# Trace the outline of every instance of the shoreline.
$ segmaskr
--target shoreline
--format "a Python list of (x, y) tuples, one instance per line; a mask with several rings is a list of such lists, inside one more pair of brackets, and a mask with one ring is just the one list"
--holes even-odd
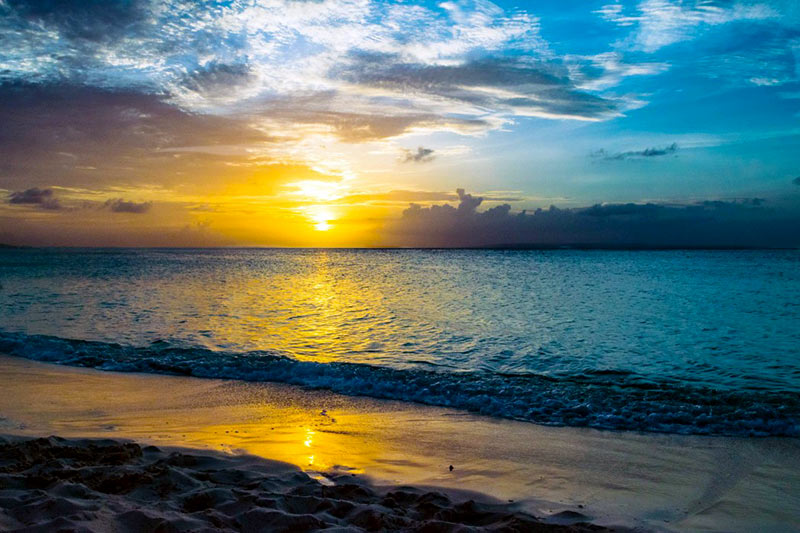
[(788, 438), (757, 439), (644, 434), (542, 426), (473, 415), (455, 410), (360, 397), (350, 397), (288, 385), (107, 372), (54, 365), (0, 355), (0, 389), (5, 391), (0, 402), (0, 432), (29, 436), (100, 437), (134, 440), (145, 444), (222, 451), (232, 455), (251, 454), (295, 465), (313, 476), (356, 474), (378, 485), (408, 485), (476, 491), (505, 502), (512, 498), (519, 509), (537, 516), (551, 516), (566, 512), (580, 513), (587, 521), (600, 525), (676, 531), (786, 529), (788, 524), (800, 523), (800, 500), (785, 489), (800, 484), (800, 472), (791, 466), (800, 463), (800, 440)]
[(674, 378), (661, 383), (633, 379), (624, 371), (601, 371), (575, 376), (551, 376), (533, 373), (516, 375), (500, 373), (438, 372), (429, 368), (404, 368), (345, 360), (320, 361), (315, 357), (295, 358), (261, 351), (219, 352), (207, 348), (173, 346), (168, 342), (155, 341), (149, 346), (134, 346), (45, 335), (0, 332), (0, 353), (48, 363), (126, 373), (137, 373), (261, 383), (279, 383), (354, 397), (358, 396), (455, 409), (489, 417), (520, 421), (553, 427), (581, 427), (602, 430), (640, 431), (650, 433), (739, 437), (800, 437), (800, 426), (797, 421), (800, 410), (800, 397), (790, 391), (772, 392), (757, 390), (715, 389), (703, 382), (676, 384)]

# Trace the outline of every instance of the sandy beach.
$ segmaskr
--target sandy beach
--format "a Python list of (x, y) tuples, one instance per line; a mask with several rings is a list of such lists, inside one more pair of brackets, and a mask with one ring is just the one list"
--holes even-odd
[(291, 465), (246, 455), (235, 455), (179, 449), (165, 449), (112, 439), (69, 440), (56, 437), (32, 439), (6, 437), (0, 440), (0, 503), (0, 528), (11, 531), (122, 531), (139, 532), (196, 531), (289, 532), (326, 530), (331, 531), (415, 531), (438, 532), (485, 530), (498, 531), (542, 531), (565, 532), (603, 531), (607, 528), (579, 523), (579, 513), (566, 513), (553, 518), (575, 523), (571, 525), (547, 524), (519, 510), (513, 503), (478, 501), (463, 493), (423, 490), (412, 487), (375, 488), (354, 474), (335, 474), (316, 480)]
[[(572, 525), (589, 522), (599, 526), (671, 531), (800, 531), (800, 499), (789, 489), (799, 483), (800, 442), (793, 438), (750, 439), (694, 437), (537, 426), (533, 424), (492, 419), (441, 408), (344, 396), (283, 385), (106, 372), (45, 364), (3, 356), (0, 367), (2, 433), (16, 436), (115, 439), (107, 445), (126, 450), (118, 439), (132, 439), (146, 450), (129, 465), (135, 472), (170, 456), (167, 452), (147, 451), (146, 446), (178, 447), (190, 454), (212, 454), (215, 461), (252, 462), (255, 455), (292, 473), (290, 488), (339, 486), (343, 481), (368, 485), (368, 510), (399, 485), (413, 485), (419, 497), (427, 491), (446, 492), (452, 507), (469, 500), (503, 502), (505, 508), (492, 508), (494, 526), (508, 525), (508, 520), (542, 519), (545, 523)], [(50, 440), (40, 444), (45, 448), (77, 445)], [(179, 503), (172, 501), (164, 512), (181, 514)], [(401, 518), (423, 522), (434, 518), (405, 514)], [(136, 493), (133, 489), (121, 508), (127, 509)], [(7, 508), (20, 496), (12, 496), (2, 505)]]

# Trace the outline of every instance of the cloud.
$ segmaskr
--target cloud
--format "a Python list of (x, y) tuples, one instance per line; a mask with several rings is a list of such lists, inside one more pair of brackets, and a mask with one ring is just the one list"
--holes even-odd
[(34, 24), (56, 32), (69, 40), (88, 41), (95, 43), (113, 40), (132, 33), (147, 21), (149, 2), (140, 0), (5, 0), (0, 6), (6, 10), (5, 16), (17, 18), (20, 23)]
[(196, 152), (235, 145), (263, 146), (273, 140), (269, 135), (255, 128), (249, 119), (191, 113), (164, 101), (162, 97), (130, 90), (113, 90), (67, 84), (37, 84), (14, 83), (0, 85), (0, 171), (5, 188), (18, 189), (41, 184), (42, 176), (58, 176), (58, 185), (96, 188), (104, 182), (129, 184), (142, 181), (144, 176), (159, 175), (160, 185), (185, 181), (187, 176), (216, 175), (234, 176), (245, 172), (229, 165), (253, 162), (249, 154), (211, 155), (190, 152), (167, 152), (172, 149), (200, 147)]
[(250, 66), (243, 63), (231, 64), (212, 62), (195, 70), (184, 78), (182, 85), (187, 89), (205, 96), (212, 97), (234, 93), (240, 88), (251, 84), (257, 79)]
[[(41, 188), (35, 187), (20, 191), (11, 192), (8, 197), (8, 202), (12, 204), (37, 206), (43, 209), (52, 210), (62, 210), (64, 207), (55, 195), (53, 188)], [(115, 213), (126, 213), (143, 214), (150, 210), (152, 206), (152, 202), (138, 202), (128, 201), (121, 198), (111, 199), (99, 204), (101, 208), (106, 208)], [(98, 204), (91, 201), (83, 201), (82, 208), (96, 208)], [(75, 208), (81, 208), (80, 204)]]
[(640, 2), (635, 10), (629, 11), (621, 3), (609, 4), (596, 11), (601, 17), (622, 27), (634, 27), (633, 48), (647, 52), (654, 52), (669, 45), (697, 37), (703, 29), (726, 24), (737, 21), (755, 21), (771, 19), (778, 15), (774, 9), (766, 4), (747, 5), (743, 3), (724, 0), (692, 0), (688, 1), (674, 0), (645, 0)]
[(30, 159), (30, 150), (46, 153), (67, 152), (77, 156), (100, 149), (106, 158), (109, 154), (108, 149), (133, 153), (142, 149), (154, 150), (172, 147), (227, 144), (266, 141), (269, 137), (245, 121), (224, 117), (189, 113), (164, 101), (162, 97), (131, 90), (112, 90), (67, 84), (37, 85), (21, 83), (0, 84), (0, 121), (5, 125), (0, 131), (0, 150), (5, 156), (17, 151), (25, 152)]
[(627, 7), (619, 3), (609, 4), (595, 12), (604, 19), (616, 23), (619, 28), (630, 28), (628, 36), (614, 44), (615, 48), (637, 56), (640, 52), (679, 59), (671, 61), (671, 68), (675, 77), (709, 78), (730, 86), (775, 86), (797, 80), (797, 46), (798, 32), (796, 11), (790, 2), (773, 1), (765, 2), (745, 2), (730, 0), (643, 0), (634, 7)]
[[(619, 103), (576, 88), (539, 34), (539, 20), (521, 8), (508, 12), (489, 2), (446, 2), (428, 6), (400, 3), (340, 0), (212, 3), (152, 2), (145, 0), (65, 0), (10, 0), (0, 3), (0, 34), (13, 36), (12, 45), (0, 50), (0, 80), (16, 83), (69, 84), (148, 93), (190, 112), (233, 116), (254, 115), (279, 132), (296, 123), (329, 127), (329, 133), (352, 143), (395, 136), (411, 131), (484, 132), (511, 123), (510, 115), (593, 120), (619, 115)], [(305, 95), (337, 95), (335, 102), (309, 102)]]
[(619, 114), (619, 103), (602, 97), (578, 90), (570, 79), (567, 70), (556, 64), (515, 57), (489, 57), (450, 64), (434, 64), (412, 63), (395, 54), (356, 52), (350, 55), (350, 62), (333, 70), (332, 75), (358, 85), (371, 87), (389, 94), (412, 96), (418, 99), (443, 100), (459, 104), (463, 112), (478, 114), (480, 109), (516, 115), (571, 119), (594, 120), (606, 118)]
[[(455, 192), (427, 191), (395, 190), (383, 193), (365, 193), (351, 194), (343, 197), (339, 200), (343, 204), (385, 204), (389, 205), (398, 204), (404, 204), (420, 202), (426, 203), (440, 201), (450, 202), (460, 200), (459, 191), (461, 195), (466, 194), (462, 188)], [(497, 196), (491, 194), (480, 197), (480, 204), (484, 201), (489, 202), (518, 202), (523, 200), (522, 197), (499, 193)]]
[(598, 158), (604, 160), (623, 160), (631, 158), (642, 158), (657, 157), (675, 153), (678, 149), (677, 143), (671, 143), (673, 144), (660, 148), (652, 147), (637, 151), (630, 151), (614, 153), (609, 153), (603, 149), (598, 150), (589, 155), (594, 158)]
[(112, 212), (119, 213), (125, 213), (142, 214), (148, 212), (152, 206), (152, 202), (140, 202), (140, 203), (124, 200), (120, 198), (118, 199), (112, 199), (108, 200), (104, 203), (104, 207), (109, 208)]
[(404, 150), (406, 156), (401, 160), (404, 162), (427, 162), (431, 161), (435, 158), (433, 149), (426, 148), (419, 146), (416, 151), (408, 150)]
[(44, 209), (53, 210), (58, 210), (62, 207), (57, 198), (55, 198), (53, 190), (49, 188), (45, 189), (35, 187), (24, 190), (10, 193), (9, 197), (9, 203), (14, 204), (27, 204), (36, 205)]
[(587, 207), (564, 209), (555, 207), (512, 213), (510, 205), (503, 204), (479, 212), (483, 199), (458, 189), (459, 203), (455, 206), (447, 204), (424, 207), (413, 203), (400, 217), (387, 225), (384, 235), (384, 243), (391, 246), (445, 247), (590, 245), (599, 246), (791, 246), (800, 246), (800, 237), (794, 229), (800, 222), (800, 214), (768, 208), (759, 198), (730, 201), (713, 200), (683, 205), (647, 204), (599, 204)]
[(629, 62), (621, 52), (605, 52), (587, 56), (569, 56), (567, 65), (573, 82), (580, 90), (601, 90), (616, 86), (628, 78), (634, 76), (647, 76), (660, 74), (669, 70), (671, 64), (664, 62), (641, 61)]

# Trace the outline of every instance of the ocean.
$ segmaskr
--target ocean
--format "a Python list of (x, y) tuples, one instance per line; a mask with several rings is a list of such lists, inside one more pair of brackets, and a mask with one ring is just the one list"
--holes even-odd
[(342, 393), (445, 406), (494, 417), (511, 418), (540, 424), (703, 435), (800, 436), (800, 251), (402, 250), (238, 249), (31, 249), (0, 249), (0, 352), (42, 361), (107, 370), (163, 373), (242, 380), (281, 382)]

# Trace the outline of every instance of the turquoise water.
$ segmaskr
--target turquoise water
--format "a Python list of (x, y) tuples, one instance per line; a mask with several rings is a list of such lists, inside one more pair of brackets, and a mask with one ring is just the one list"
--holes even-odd
[(800, 436), (800, 251), (657, 251), (319, 250), (61, 250), (20, 249), (0, 251), (0, 351), (30, 358), (104, 369), (178, 373), (198, 376), (286, 382), (356, 394), (457, 407), (490, 415), (544, 423), (679, 433)]

